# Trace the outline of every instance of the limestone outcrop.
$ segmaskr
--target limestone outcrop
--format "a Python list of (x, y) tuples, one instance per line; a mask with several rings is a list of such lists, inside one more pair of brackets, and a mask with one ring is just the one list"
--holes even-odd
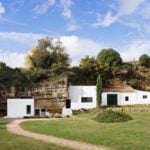
[(5, 116), (7, 111), (7, 99), (10, 98), (24, 98), (31, 97), (35, 99), (35, 109), (44, 109), (49, 112), (52, 113), (60, 113), (65, 104), (65, 102), (68, 97), (68, 81), (65, 77), (65, 79), (56, 80), (52, 81), (44, 81), (36, 84), (30, 88), (25, 88), (21, 87), (18, 89), (17, 89), (14, 87), (6, 88), (8, 89), (2, 88), (0, 91), (0, 116)]

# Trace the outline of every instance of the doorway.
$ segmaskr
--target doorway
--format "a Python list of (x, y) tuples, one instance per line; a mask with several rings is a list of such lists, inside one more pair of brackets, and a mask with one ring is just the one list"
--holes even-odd
[(116, 94), (108, 94), (107, 97), (107, 105), (110, 106), (117, 105), (118, 103), (118, 95)]

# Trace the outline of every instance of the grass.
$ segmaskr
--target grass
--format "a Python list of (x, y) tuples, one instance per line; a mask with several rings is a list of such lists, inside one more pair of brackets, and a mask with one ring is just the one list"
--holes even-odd
[(71, 150), (71, 149), (58, 146), (51, 144), (46, 143), (28, 138), (20, 136), (13, 134), (10, 133), (6, 131), (6, 124), (11, 121), (4, 119), (0, 119), (0, 150)]
[(137, 112), (129, 113), (133, 119), (133, 120), (127, 122), (121, 123), (100, 123), (94, 120), (93, 118), (95, 117), (96, 111), (92, 111), (88, 113), (82, 113), (81, 115), (77, 115), (75, 118), (61, 119), (49, 121), (39, 121), (25, 122), (22, 124), (23, 128), (32, 131), (49, 135), (52, 135), (69, 139), (77, 140), (86, 142), (98, 145), (101, 145), (109, 147), (115, 150), (149, 150), (150, 148), (150, 140), (149, 142), (150, 134), (150, 112)]
[(118, 112), (110, 110), (106, 110), (104, 111), (100, 111), (102, 112), (98, 113), (95, 119), (95, 120), (99, 122), (110, 123), (121, 122), (125, 122), (133, 119), (127, 114), (123, 112)]

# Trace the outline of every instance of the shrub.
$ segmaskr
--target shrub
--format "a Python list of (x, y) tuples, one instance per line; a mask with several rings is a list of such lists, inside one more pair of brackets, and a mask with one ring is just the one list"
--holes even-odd
[(96, 120), (99, 122), (111, 123), (120, 122), (124, 122), (129, 120), (133, 120), (132, 119), (128, 114), (122, 112), (118, 112), (110, 110), (106, 110), (101, 112), (96, 116)]

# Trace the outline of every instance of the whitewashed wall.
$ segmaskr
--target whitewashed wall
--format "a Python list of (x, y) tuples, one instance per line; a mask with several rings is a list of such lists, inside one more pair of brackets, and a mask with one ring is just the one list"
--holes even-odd
[[(114, 92), (103, 92), (102, 95), (102, 106), (107, 106), (107, 95), (110, 94), (117, 94), (118, 96), (118, 105), (129, 105), (144, 104), (150, 104), (150, 92), (141, 91), (135, 90), (135, 92), (128, 93)], [(129, 99), (127, 102), (125, 99), (126, 96), (130, 97), (129, 98)], [(147, 97), (148, 98), (143, 98), (143, 95), (146, 95)]]
[[(127, 93), (115, 92), (103, 92), (102, 95), (102, 106), (107, 106), (107, 95), (110, 94), (117, 94), (118, 105), (132, 105), (136, 103), (136, 92), (131, 93)], [(130, 97), (129, 98), (129, 99), (127, 102), (125, 99), (126, 96)]]
[[(84, 108), (84, 109), (88, 109), (95, 108), (96, 106), (96, 86), (69, 86), (69, 99), (71, 99), (71, 109), (76, 110)], [(81, 102), (81, 98), (84, 97), (92, 97), (93, 99), (93, 101), (91, 102), (86, 102), (86, 103)]]
[[(34, 99), (8, 99), (7, 102), (7, 117), (10, 118), (23, 118), (25, 116), (34, 116)], [(26, 111), (26, 107), (27, 105), (31, 105), (31, 114), (27, 114)]]
[[(150, 92), (142, 91), (140, 91), (136, 90), (137, 95), (136, 93), (137, 104), (150, 104)], [(144, 95), (148, 96), (146, 97), (148, 98), (143, 98)]]

